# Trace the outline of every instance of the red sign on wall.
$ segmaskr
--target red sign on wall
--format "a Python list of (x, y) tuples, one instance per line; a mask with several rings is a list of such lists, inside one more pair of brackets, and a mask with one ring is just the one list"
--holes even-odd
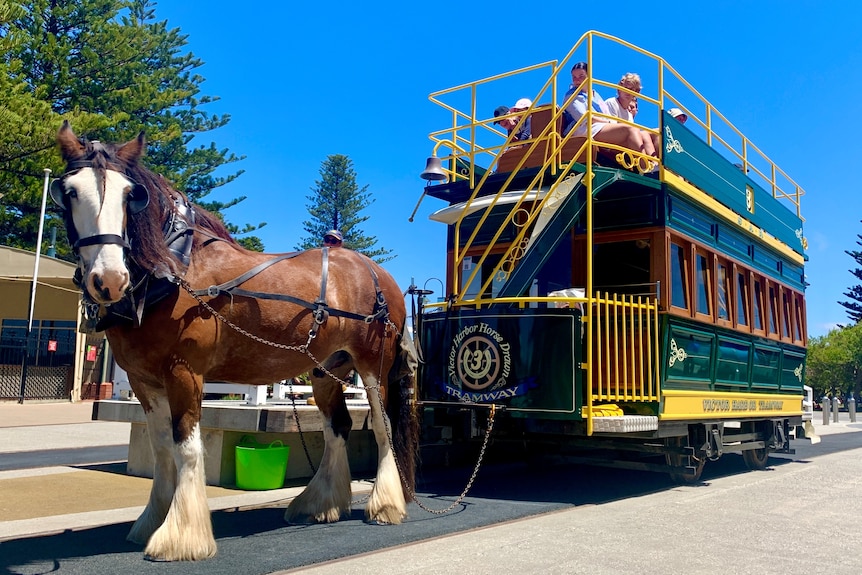
[(49, 340), (48, 342), (47, 351), (52, 352), (56, 352), (58, 347), (58, 343), (57, 340)]
[(96, 346), (89, 345), (87, 346), (86, 357), (86, 361), (96, 361)]

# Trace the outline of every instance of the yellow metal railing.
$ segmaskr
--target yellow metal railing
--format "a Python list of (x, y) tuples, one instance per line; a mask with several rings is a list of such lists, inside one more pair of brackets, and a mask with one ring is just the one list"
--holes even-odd
[(592, 301), (596, 307), (590, 332), (596, 343), (592, 359), (593, 369), (588, 370), (594, 374), (590, 396), (590, 406), (592, 402), (641, 401), (659, 401), (659, 342), (658, 303), (654, 298), (597, 293)]

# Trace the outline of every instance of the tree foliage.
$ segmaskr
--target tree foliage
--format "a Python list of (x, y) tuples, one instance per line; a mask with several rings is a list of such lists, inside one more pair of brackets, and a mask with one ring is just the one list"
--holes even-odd
[[(203, 78), (195, 72), (204, 63), (185, 49), (188, 37), (155, 18), (154, 4), (149, 0), (0, 0), (0, 41), (4, 42), (0, 65), (0, 194), (4, 195), (0, 209), (0, 243), (30, 249), (34, 248), (41, 198), (43, 168), (50, 168), (56, 176), (64, 169), (55, 148), (55, 134), (63, 120), (70, 120), (77, 134), (95, 140), (123, 142), (144, 131), (149, 144), (144, 162), (155, 172), (160, 173), (202, 207), (220, 213), (246, 198), (240, 197), (227, 202), (205, 201), (205, 197), (215, 188), (234, 180), (242, 171), (223, 176), (215, 174), (219, 168), (243, 159), (213, 143), (196, 145), (196, 136), (228, 124), (229, 115), (212, 115), (201, 108), (218, 98), (199, 94)], [(263, 225), (239, 227), (227, 224), (232, 233), (248, 233)], [(55, 213), (48, 225), (63, 225)], [(60, 245), (57, 252), (68, 254), (69, 247)]]
[(303, 222), (304, 231), (308, 234), (296, 249), (308, 249), (321, 246), (323, 236), (328, 230), (335, 229), (340, 230), (344, 237), (344, 246), (362, 253), (380, 263), (393, 259), (392, 250), (376, 246), (378, 239), (374, 236), (367, 236), (359, 226), (370, 218), (359, 213), (373, 203), (368, 186), (358, 187), (352, 161), (346, 155), (329, 155), (322, 164), (319, 172), (322, 179), (315, 182), (316, 187), (311, 188), (313, 194), (306, 197), (310, 201), (306, 206), (312, 218)]
[[(846, 301), (838, 303), (846, 308), (848, 316), (852, 322), (857, 323), (862, 322), (862, 283), (860, 283), (849, 288), (843, 295), (850, 299)], [(862, 282), (862, 252), (858, 250), (847, 250), (844, 252), (854, 259), (856, 263), (859, 267), (848, 271), (855, 276), (858, 281)], [(856, 244), (862, 248), (862, 235), (857, 235), (857, 239)]]
[(862, 323), (847, 327), (834, 329), (824, 336), (813, 338), (809, 341), (807, 363), (807, 384), (813, 388), (816, 398), (830, 393), (844, 395), (851, 391), (858, 396), (862, 390)]

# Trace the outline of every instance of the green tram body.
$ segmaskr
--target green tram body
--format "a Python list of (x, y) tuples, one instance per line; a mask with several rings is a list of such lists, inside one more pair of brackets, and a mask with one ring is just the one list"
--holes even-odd
[[(493, 119), (458, 116), (451, 130), (432, 133), (436, 152), (449, 146), (450, 156), (441, 155), (447, 181), (426, 187), (425, 194), (450, 203), (431, 217), (448, 223), (447, 301), (425, 306), (416, 328), (424, 357), (418, 383), (426, 443), (448, 447), (481, 440), (486, 414), (493, 405), (495, 442), (513, 440), (537, 449), (603, 450), (596, 463), (669, 472), (680, 480), (697, 480), (705, 462), (727, 452), (741, 452), (750, 468), (764, 468), (769, 451), (790, 452), (790, 437), (803, 423), (805, 349), (804, 248), (798, 186), (775, 181), (776, 168), (756, 169), (749, 142), (743, 139), (742, 154), (718, 152), (710, 125), (700, 121), (690, 130), (656, 105), (661, 146), (660, 167), (645, 174), (646, 159), (622, 149), (599, 148), (595, 141), (562, 137), (559, 106), (537, 103), (532, 109), (533, 139), (518, 147), (508, 140), (489, 148), (454, 134), (466, 128), (472, 134), (493, 125)], [(674, 106), (677, 98), (660, 86), (654, 102)], [(574, 60), (552, 63), (552, 77), (568, 70)], [(616, 42), (612, 38), (592, 31), (582, 39)], [(479, 167), (483, 154), (491, 159), (487, 170)], [(707, 118), (718, 113), (705, 102)], [(748, 172), (734, 165), (737, 155)]]

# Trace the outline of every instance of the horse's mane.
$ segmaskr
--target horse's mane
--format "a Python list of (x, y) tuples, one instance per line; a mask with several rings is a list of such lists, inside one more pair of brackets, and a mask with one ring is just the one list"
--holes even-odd
[[(166, 263), (177, 270), (182, 269), (183, 265), (169, 249), (165, 241), (165, 231), (163, 227), (170, 218), (170, 213), (176, 211), (174, 198), (182, 198), (182, 202), (190, 203), (186, 195), (173, 187), (167, 179), (144, 166), (136, 158), (125, 160), (115, 154), (117, 146), (108, 144), (104, 146), (105, 152), (105, 168), (116, 169), (135, 182), (146, 187), (149, 193), (149, 203), (146, 209), (136, 214), (130, 214), (127, 224), (127, 232), (130, 242), (132, 259), (144, 270), (151, 271)], [(194, 205), (194, 227), (205, 230), (214, 236), (235, 244), (236, 242), (219, 218), (201, 207)], [(96, 158), (102, 155), (97, 153), (93, 157), (96, 167), (100, 162)], [(199, 246), (195, 243), (194, 250)]]

